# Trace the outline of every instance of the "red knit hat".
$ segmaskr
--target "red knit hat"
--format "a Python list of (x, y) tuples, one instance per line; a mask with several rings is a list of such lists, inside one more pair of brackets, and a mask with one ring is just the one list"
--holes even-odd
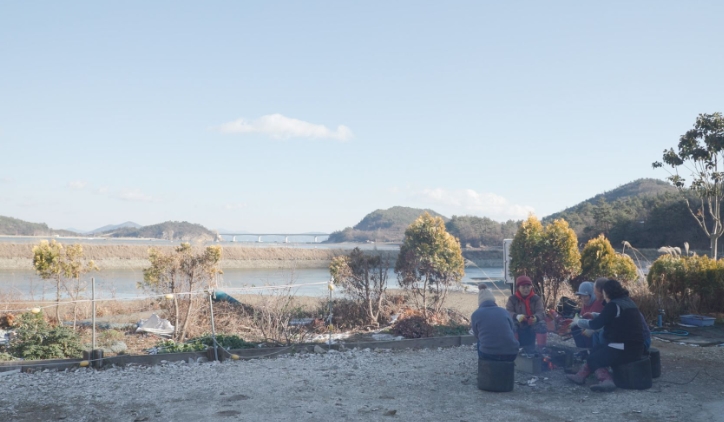
[(522, 275), (523, 276), (519, 276), (516, 280), (516, 286), (520, 286), (531, 285), (532, 287), (532, 281), (528, 276)]

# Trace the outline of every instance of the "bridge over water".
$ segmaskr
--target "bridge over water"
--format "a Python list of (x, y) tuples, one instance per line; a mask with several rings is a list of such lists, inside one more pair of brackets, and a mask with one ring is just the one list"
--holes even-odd
[[(284, 243), (289, 243), (289, 237), (297, 237), (313, 238), (313, 242), (302, 242), (305, 243), (318, 243), (321, 238), (328, 238), (330, 234), (322, 233), (300, 233), (302, 234), (294, 233), (219, 233), (218, 236), (220, 241), (227, 241), (223, 236), (231, 237), (231, 242), (237, 242), (237, 236), (240, 242), (253, 242), (262, 243), (264, 237), (284, 237)], [(255, 240), (244, 239), (249, 237), (257, 239)]]

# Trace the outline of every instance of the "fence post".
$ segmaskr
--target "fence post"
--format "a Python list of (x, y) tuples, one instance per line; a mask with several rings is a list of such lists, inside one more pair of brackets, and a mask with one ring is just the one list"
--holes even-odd
[(91, 279), (92, 303), (92, 346), (91, 350), (95, 350), (96, 346), (96, 318), (95, 285), (95, 279), (93, 276)]
[(214, 320), (213, 301), (212, 296), (213, 298), (214, 291), (209, 289), (210, 318), (211, 320), (212, 339), (214, 351), (214, 359), (219, 362), (217, 343), (215, 335), (215, 324)]

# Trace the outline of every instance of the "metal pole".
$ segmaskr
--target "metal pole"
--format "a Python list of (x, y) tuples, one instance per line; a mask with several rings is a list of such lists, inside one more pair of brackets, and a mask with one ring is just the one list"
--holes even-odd
[(209, 291), (209, 296), (210, 310), (211, 320), (212, 338), (214, 350), (214, 356), (216, 361), (218, 361), (218, 352), (216, 339), (215, 334), (215, 325), (214, 321), (213, 302), (212, 298), (213, 294), (213, 291)]
[(333, 282), (333, 278), (328, 285), (329, 294), (328, 305), (328, 313), (329, 311), (328, 318), (329, 318), (328, 323), (328, 350), (331, 350), (332, 332), (331, 328), (332, 326), (332, 300)]
[(92, 351), (94, 351), (96, 347), (96, 305), (95, 298), (96, 300), (95, 293), (95, 279), (93, 276), (91, 279), (92, 301)]

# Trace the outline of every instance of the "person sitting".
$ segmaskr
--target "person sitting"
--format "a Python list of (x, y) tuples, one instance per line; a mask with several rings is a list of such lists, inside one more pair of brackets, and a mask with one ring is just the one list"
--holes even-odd
[[(603, 300), (602, 295), (597, 295), (594, 291), (594, 283), (589, 281), (584, 281), (579, 286), (578, 292), (576, 294), (579, 300), (580, 308), (580, 317), (587, 319), (593, 319), (593, 313), (600, 313), (603, 308)], [(577, 347), (590, 349), (593, 345), (592, 335), (594, 334), (594, 330), (582, 330), (576, 326), (571, 326), (571, 333)]]
[(597, 330), (603, 328), (603, 334), (606, 344), (597, 345), (592, 351), (586, 361), (576, 375), (567, 375), (567, 378), (577, 384), (583, 385), (590, 372), (595, 372), (599, 383), (590, 387), (594, 391), (613, 391), (616, 387), (607, 367), (633, 362), (640, 359), (644, 352), (644, 346), (640, 312), (629, 296), (629, 292), (617, 280), (609, 279), (603, 285), (603, 293), (606, 304), (602, 312), (591, 320), (579, 318), (574, 319), (574, 323), (580, 328)]
[(527, 276), (522, 275), (516, 279), (516, 284), (517, 290), (507, 301), (506, 308), (515, 324), (520, 345), (526, 353), (532, 353), (535, 349), (536, 333), (547, 333), (547, 328), (545, 322), (544, 306), (541, 298), (533, 292), (532, 280)]
[[(651, 344), (651, 332), (645, 318), (641, 312), (640, 313), (642, 326), (644, 347), (644, 353), (647, 353)], [(596, 279), (594, 286), (594, 294), (599, 298), (603, 298), (603, 286), (609, 279), (604, 277)], [(605, 340), (603, 336), (603, 330), (600, 330), (593, 333), (592, 337), (592, 344), (594, 348), (599, 344), (606, 344)], [(598, 315), (595, 311), (591, 311), (591, 316), (594, 317)], [(606, 302), (602, 299), (602, 305), (605, 306)]]
[(482, 282), (479, 286), (478, 301), (479, 307), (471, 316), (472, 333), (478, 340), (477, 347), (479, 359), (499, 361), (514, 361), (518, 353), (519, 344), (515, 337), (515, 327), (513, 321), (507, 311), (497, 305), (493, 294)]

